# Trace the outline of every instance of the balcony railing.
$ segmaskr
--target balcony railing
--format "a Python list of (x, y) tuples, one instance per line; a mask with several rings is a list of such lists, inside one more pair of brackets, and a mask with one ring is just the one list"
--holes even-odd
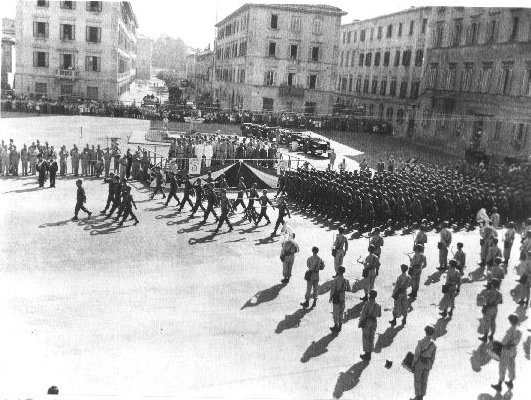
[(79, 75), (79, 71), (71, 69), (58, 69), (57, 72), (57, 76), (60, 78), (66, 78), (73, 79), (78, 77)]

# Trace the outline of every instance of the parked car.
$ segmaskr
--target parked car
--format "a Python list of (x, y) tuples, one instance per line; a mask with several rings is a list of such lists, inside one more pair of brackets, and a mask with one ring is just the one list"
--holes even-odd
[(314, 156), (318, 155), (328, 157), (330, 149), (330, 142), (324, 140), (324, 139), (314, 136), (310, 136), (306, 141), (304, 153), (309, 152)]

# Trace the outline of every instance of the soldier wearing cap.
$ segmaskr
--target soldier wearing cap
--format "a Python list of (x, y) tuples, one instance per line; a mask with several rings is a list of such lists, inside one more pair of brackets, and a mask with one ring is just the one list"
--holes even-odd
[(498, 239), (496, 238), (492, 238), (490, 246), (487, 253), (486, 259), (485, 259), (488, 270), (490, 271), (494, 264), (494, 260), (497, 258), (501, 259), (502, 255), (501, 249), (499, 248), (498, 243)]
[(280, 258), (283, 264), (283, 279), (280, 281), (285, 284), (289, 283), (291, 277), (293, 262), (294, 264), (295, 254), (299, 251), (299, 247), (294, 240), (296, 234), (292, 234), (291, 238), (288, 238), (282, 245), (281, 249)]
[(504, 244), (503, 253), (504, 263), (508, 266), (512, 248), (515, 239), (515, 235), (514, 222), (510, 221), (507, 225), (507, 228), (504, 234)]
[(365, 361), (371, 361), (371, 354), (374, 348), (375, 333), (377, 326), (377, 318), (381, 317), (381, 307), (375, 300), (377, 296), (377, 292), (374, 290), (369, 291), (369, 299), (363, 306), (360, 316), (358, 327), (362, 329), (362, 337), (364, 354), (360, 355), (360, 358)]
[[(312, 308), (316, 305), (318, 293), (319, 271), (324, 269), (325, 265), (323, 260), (318, 256), (319, 249), (315, 245), (312, 249), (312, 255), (307, 260), (307, 265), (308, 271), (306, 272), (305, 279), (307, 283), (307, 287), (305, 295), (305, 301), (299, 304), (305, 308), (309, 306), (309, 299), (313, 296), (313, 303)], [(313, 294), (311, 293), (313, 288)]]
[(86, 195), (83, 187), (82, 186), (82, 180), (78, 179), (76, 182), (77, 189), (77, 193), (75, 209), (75, 214), (73, 218), (71, 219), (74, 221), (78, 220), (78, 214), (80, 210), (83, 210), (89, 216), (86, 218), (90, 218), (92, 213), (87, 209), (85, 208), (84, 204), (86, 201)]
[(393, 314), (393, 319), (389, 322), (392, 326), (396, 326), (396, 318), (402, 317), (402, 325), (406, 324), (407, 317), (409, 305), (407, 298), (407, 289), (411, 284), (411, 278), (407, 274), (409, 267), (403, 263), (400, 267), (401, 269), (401, 273), (398, 277), (394, 286), (393, 290), (392, 297), (394, 301)]
[(482, 308), (483, 320), (483, 335), (479, 339), (485, 343), (488, 339), (492, 342), (496, 327), (496, 318), (498, 310), (498, 305), (503, 303), (503, 299), (502, 295), (499, 291), (500, 281), (496, 279), (492, 279), (490, 283), (484, 286), (488, 289), (481, 292), (484, 304)]
[(173, 198), (177, 201), (177, 205), (180, 205), (180, 201), (177, 195), (177, 191), (178, 183), (175, 174), (172, 172), (168, 172), (168, 176), (170, 187), (170, 191), (167, 197), (167, 199), (164, 206), (168, 206), (171, 199)]
[(422, 271), (427, 265), (426, 257), (423, 253), (424, 248), (420, 244), (416, 244), (414, 248), (414, 255), (410, 256), (410, 265), (409, 274), (411, 277), (411, 292), (408, 296), (416, 300), (420, 284), (420, 279)]
[(345, 231), (343, 227), (338, 227), (338, 233), (335, 239), (333, 246), (335, 252), (334, 259), (334, 268), (337, 273), (338, 268), (343, 265), (343, 260), (345, 255), (348, 250), (348, 241), (344, 234)]
[(246, 207), (243, 200), (244, 193), (246, 193), (247, 189), (244, 182), (244, 178), (240, 176), (237, 188), (237, 197), (236, 201), (233, 205), (233, 208), (236, 212), (238, 205), (239, 207), (240, 203), (244, 210), (245, 210)]
[(255, 223), (256, 227), (258, 225), (263, 217), (267, 220), (266, 225), (270, 224), (271, 222), (266, 212), (268, 204), (274, 209), (275, 208), (267, 196), (267, 191), (265, 188), (262, 192), (262, 196), (260, 196), (259, 201), (261, 207), (261, 211)]
[(505, 379), (506, 371), (508, 370), (509, 381), (505, 382), (509, 390), (512, 390), (514, 385), (513, 382), (515, 378), (515, 361), (517, 353), (517, 349), (522, 337), (522, 332), (518, 329), (519, 319), (517, 315), (511, 314), (508, 318), (511, 325), (509, 329), (506, 332), (501, 342), (502, 346), (499, 364), (499, 379), (497, 384), (491, 385), (497, 392), (501, 392), (503, 383)]
[(440, 315), (445, 319), (447, 315), (452, 318), (453, 311), (455, 306), (455, 299), (457, 288), (459, 287), (461, 280), (461, 276), (457, 268), (457, 262), (452, 259), (449, 263), (449, 268), (446, 277), (446, 281), (444, 285), (445, 289), (443, 291), (443, 297), (440, 302), (439, 309), (441, 310)]
[(439, 253), (439, 263), (440, 265), (438, 269), (441, 270), (445, 270), (447, 267), (448, 249), (450, 246), (452, 239), (452, 235), (448, 228), (449, 224), (446, 220), (442, 225), (442, 229), (440, 232)]
[(415, 236), (413, 248), (415, 248), (415, 245), (421, 245), (424, 250), (424, 248), (427, 242), (426, 227), (424, 223), (420, 225), (419, 230)]
[[(207, 207), (204, 213), (204, 218), (201, 224), (203, 224), (207, 222), (208, 217), (211, 212), (214, 217), (217, 223), (219, 220), (214, 208), (217, 202), (217, 198), (216, 194), (214, 190), (214, 186), (212, 182), (205, 184), (205, 195), (207, 199)], [(222, 189), (222, 191), (225, 190), (225, 194), (227, 189)]]
[(335, 333), (341, 331), (343, 315), (345, 307), (345, 292), (351, 290), (350, 284), (348, 279), (344, 278), (343, 275), (345, 271), (345, 267), (339, 267), (336, 275), (334, 279), (332, 287), (330, 291), (330, 299), (329, 301), (333, 303), (333, 316), (334, 326), (329, 329)]
[[(131, 187), (127, 186), (124, 190), (123, 201), (122, 199), (123, 211), (123, 216), (122, 220), (117, 224), (121, 227), (130, 215), (135, 222), (134, 225), (138, 225), (139, 221), (136, 216), (133, 212), (132, 208), (138, 209), (131, 194)], [(116, 220), (119, 218), (117, 216)]]
[[(215, 233), (218, 233), (220, 228), (225, 221), (229, 227), (229, 232), (233, 230), (233, 228), (228, 218), (228, 213), (232, 208), (231, 204), (227, 197), (226, 193), (227, 193), (226, 189), (222, 189), (221, 192), (220, 206), (221, 208), (221, 214), (218, 221), (218, 224), (215, 230)], [(205, 213), (205, 221), (208, 215), (209, 214)], [(217, 218), (216, 214), (213, 215)]]
[[(380, 230), (379, 228), (375, 228), (373, 232), (369, 241), (369, 245), (372, 245), (374, 248), (374, 253), (379, 259), (381, 256), (381, 248), (384, 244), (384, 240), (383, 239), (380, 235)], [(377, 271), (376, 270), (378, 276), (378, 269)]]
[(291, 218), (290, 212), (286, 202), (283, 194), (282, 194), (279, 199), (277, 205), (278, 212), (278, 216), (272, 233), (271, 236), (275, 236), (277, 234), (277, 230), (280, 226), (280, 225), (285, 223), (284, 218), (287, 214), (288, 218)]
[[(161, 172), (159, 167), (155, 167), (154, 170), (154, 174), (153, 172), (155, 183), (155, 188), (150, 198), (152, 201), (156, 194), (160, 192), (163, 196), (163, 199), (166, 198), (163, 187), (163, 176)], [(126, 177), (125, 176), (125, 168), (126, 168), (125, 164), (121, 166), (121, 170), (120, 173), (122, 178)], [(124, 155), (121, 160), (125, 160), (126, 164), (127, 160), (126, 155)], [(123, 173), (121, 172), (124, 171)]]
[(412, 364), (414, 379), (415, 396), (413, 400), (422, 400), (426, 394), (429, 374), (435, 360), (436, 352), (437, 348), (433, 339), (433, 335), (436, 330), (431, 326), (425, 326), (425, 337), (418, 342), (416, 347)]
[(109, 178), (104, 178), (104, 183), (108, 183), (108, 195), (105, 208), (99, 213), (101, 214), (105, 214), (107, 210), (110, 206), (114, 197), (114, 194), (117, 184), (114, 179), (114, 174), (110, 172)]
[(190, 198), (190, 197), (194, 195), (193, 188), (193, 187), (190, 181), (190, 177), (187, 173), (184, 177), (184, 190), (183, 197), (180, 203), (180, 206), (177, 212), (181, 212), (185, 204), (187, 203), (189, 204), (191, 208), (193, 208), (193, 204)]
[(376, 276), (376, 272), (380, 265), (379, 259), (374, 253), (374, 246), (369, 245), (368, 250), (369, 254), (367, 255), (365, 260), (363, 264), (364, 268), (363, 274), (365, 278), (365, 283), (364, 288), (365, 296), (360, 300), (367, 301), (369, 292), (374, 289), (374, 285)]

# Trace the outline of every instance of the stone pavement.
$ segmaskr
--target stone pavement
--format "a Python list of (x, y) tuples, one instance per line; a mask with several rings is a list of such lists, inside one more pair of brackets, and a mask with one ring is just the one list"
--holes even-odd
[[(509, 400), (510, 394), (496, 397), (489, 385), (497, 380), (498, 363), (486, 356), (477, 335), (479, 312), (475, 299), (484, 282), (463, 283), (452, 320), (440, 320), (437, 307), (444, 278), (435, 274), (438, 236), (433, 232), (428, 235), (428, 268), (424, 271), (419, 296), (404, 328), (389, 329), (392, 285), (412, 245), (413, 235), (385, 237), (380, 274), (377, 280), (378, 299), (384, 311), (377, 330), (376, 351), (370, 364), (361, 363), (361, 331), (357, 328), (362, 293), (348, 294), (344, 328), (338, 336), (330, 335), (331, 306), (328, 302), (333, 263), (330, 252), (333, 230), (302, 210), (294, 210), (290, 223), (302, 252), (296, 256), (292, 281), (286, 286), (281, 286), (280, 236), (270, 238), (271, 226), (256, 227), (233, 216), (235, 231), (213, 235), (214, 223), (199, 226), (200, 218), (188, 219), (189, 211), (177, 214), (174, 207), (165, 208), (160, 199), (148, 200), (149, 190), (133, 183), (140, 224), (134, 227), (129, 221), (121, 229), (98, 215), (104, 204), (107, 187), (98, 180), (85, 180), (88, 207), (95, 215), (89, 220), (70, 221), (75, 201), (75, 179), (58, 179), (56, 189), (38, 189), (35, 177), (0, 180), (0, 319), (5, 322), (0, 337), (2, 358), (0, 398), (42, 398), (48, 387), (57, 385), (63, 398), (166, 396), (170, 398), (277, 399), (409, 399), (413, 394), (413, 377), (399, 365), (407, 351), (413, 350), (426, 324), (435, 324), (438, 349), (426, 399), (450, 399)], [(305, 261), (313, 245), (319, 246), (327, 267), (321, 274), (320, 296), (316, 308), (304, 310), (299, 306), (305, 292)], [(520, 324), (527, 344), (527, 359), (522, 344), (518, 347), (517, 374), (512, 400), (525, 400), (530, 392), (529, 319)], [(508, 327), (507, 315), (518, 309), (508, 294), (516, 278), (513, 268), (519, 255), (515, 244), (509, 275), (501, 285), (505, 303), (499, 308), (497, 340)], [(345, 259), (346, 277), (352, 282), (361, 277), (361, 266), (355, 260), (366, 253), (367, 239), (352, 239)], [(467, 272), (472, 270), (479, 255), (478, 232), (455, 232), (453, 242), (463, 241), (468, 258)], [(385, 359), (394, 361), (391, 370), (384, 369)], [(24, 137), (33, 133), (30, 129), (14, 139)]]

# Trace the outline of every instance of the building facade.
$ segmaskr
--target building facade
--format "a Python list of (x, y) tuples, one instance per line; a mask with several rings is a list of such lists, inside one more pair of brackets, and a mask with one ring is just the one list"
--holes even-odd
[(195, 92), (199, 97), (207, 93), (212, 94), (213, 88), (213, 78), (214, 52), (208, 48), (195, 54), (195, 58), (194, 71), (192, 77), (192, 83), (195, 88)]
[(2, 18), (2, 35), (1, 52), (2, 56), (1, 73), (1, 89), (12, 87), (13, 83), (13, 79), (14, 65), (13, 60), (15, 53), (15, 20), (7, 18)]
[(17, 46), (15, 83), (14, 88), (16, 93), (30, 96), (58, 98), (85, 98), (101, 100), (115, 100), (128, 89), (135, 76), (136, 66), (136, 30), (138, 26), (135, 15), (129, 2), (71, 1), (25, 1), (19, 0), (17, 4), (16, 27)]
[(337, 75), (337, 58), (341, 16), (346, 14), (338, 8), (324, 5), (262, 4), (246, 4), (216, 24), (217, 31), (215, 45), (214, 78), (215, 97), (224, 108), (233, 108), (237, 107), (250, 110), (291, 111), (313, 113), (331, 113), (334, 100), (333, 90)]
[(420, 88), (424, 73), (430, 23), (433, 11), (431, 7), (413, 8), (392, 14), (342, 25), (338, 61), (338, 76), (335, 82), (335, 111), (354, 115), (391, 124), (395, 133), (401, 135), (413, 135), (416, 111), (418, 106)]
[(152, 63), (153, 41), (152, 39), (141, 35), (137, 36), (137, 46), (136, 69), (136, 78), (139, 79), (147, 80), (151, 79), (152, 69)]
[(426, 59), (426, 73), (420, 89), (421, 97), (415, 134), (418, 138), (431, 144), (448, 146), (456, 151), (462, 151), (466, 148), (484, 151), (489, 154), (505, 157), (530, 156), (531, 147), (531, 9), (515, 8), (492, 8), (436, 7), (430, 28), (429, 49)]

